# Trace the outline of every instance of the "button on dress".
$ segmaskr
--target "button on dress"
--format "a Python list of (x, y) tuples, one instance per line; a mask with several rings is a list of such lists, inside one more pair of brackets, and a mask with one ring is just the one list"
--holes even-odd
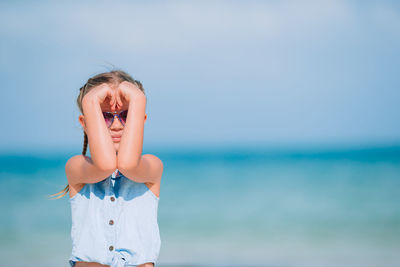
[(69, 200), (71, 206), (72, 224), (71, 230), (72, 252), (69, 261), (71, 267), (75, 266), (75, 261), (96, 262), (113, 267), (129, 267), (151, 262), (155, 264), (158, 259), (161, 243), (157, 218), (157, 214), (159, 198), (143, 183), (136, 183), (117, 171), (103, 180), (93, 184), (85, 184), (83, 188)]

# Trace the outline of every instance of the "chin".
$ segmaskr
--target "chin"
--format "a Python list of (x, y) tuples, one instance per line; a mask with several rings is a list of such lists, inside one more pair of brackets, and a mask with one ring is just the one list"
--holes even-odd
[(119, 148), (119, 143), (114, 143), (114, 147), (117, 152)]

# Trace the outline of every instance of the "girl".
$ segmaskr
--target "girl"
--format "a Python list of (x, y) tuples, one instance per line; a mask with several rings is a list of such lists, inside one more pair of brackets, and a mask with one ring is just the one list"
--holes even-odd
[[(99, 74), (89, 79), (81, 89), (77, 101), (78, 106), (82, 114), (78, 119), (84, 130), (84, 142), (82, 155), (77, 155), (70, 158), (65, 165), (65, 170), (68, 184), (64, 190), (54, 195), (64, 193), (58, 197), (64, 196), (69, 190), (72, 220), (71, 236), (72, 240), (72, 252), (69, 261), (71, 267), (112, 267), (135, 266), (146, 267), (153, 266), (158, 258), (161, 243), (157, 219), (157, 212), (160, 190), (160, 182), (163, 170), (162, 161), (156, 156), (149, 154), (142, 155), (144, 124), (147, 118), (145, 113), (146, 97), (141, 83), (122, 71), (118, 70)], [(91, 157), (85, 156), (88, 143)]]

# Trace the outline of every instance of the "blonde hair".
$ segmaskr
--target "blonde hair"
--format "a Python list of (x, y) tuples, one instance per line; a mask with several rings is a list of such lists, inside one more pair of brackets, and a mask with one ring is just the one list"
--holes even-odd
[[(85, 85), (80, 88), (80, 92), (77, 98), (77, 104), (81, 114), (83, 114), (82, 101), (84, 95), (88, 93), (91, 89), (99, 85), (104, 83), (112, 85), (117, 85), (124, 81), (130, 82), (134, 84), (144, 93), (144, 89), (140, 81), (133, 79), (130, 75), (125, 72), (121, 70), (112, 70), (112, 71), (101, 73), (89, 78)], [(57, 193), (50, 195), (50, 197), (58, 195), (60, 196), (53, 198), (56, 199), (60, 198), (66, 195), (69, 191), (69, 184), (67, 184), (64, 189)], [(88, 142), (88, 138), (86, 133), (84, 130), (84, 137), (82, 155), (86, 155), (87, 148)]]

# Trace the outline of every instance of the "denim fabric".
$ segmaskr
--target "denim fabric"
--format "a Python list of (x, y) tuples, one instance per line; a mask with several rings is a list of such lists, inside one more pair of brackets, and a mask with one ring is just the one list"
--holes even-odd
[(71, 206), (72, 224), (71, 230), (72, 250), (68, 263), (73, 267), (76, 261), (96, 262), (114, 267), (136, 266), (148, 262), (156, 263), (159, 255), (161, 243), (157, 218), (157, 212), (159, 199), (145, 184), (132, 181), (119, 172), (116, 172), (100, 182), (92, 184), (87, 184), (75, 195), (69, 201)]

